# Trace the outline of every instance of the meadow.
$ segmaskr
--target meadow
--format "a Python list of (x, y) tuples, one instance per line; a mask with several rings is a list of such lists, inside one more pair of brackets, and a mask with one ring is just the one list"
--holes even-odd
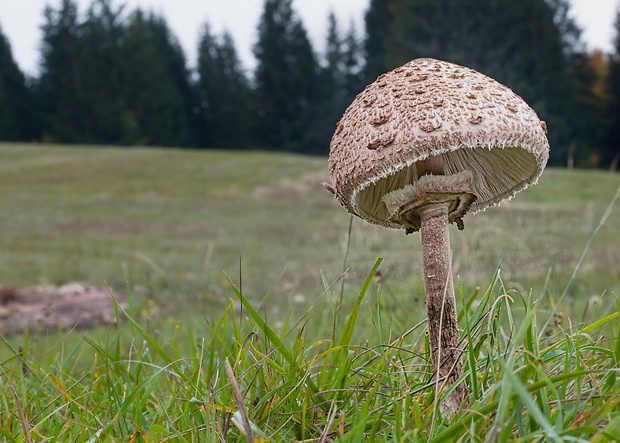
[(353, 220), (320, 184), (327, 179), (326, 158), (268, 153), (0, 144), (0, 284), (17, 287), (78, 281), (111, 287), (130, 298), (129, 318), (116, 328), (87, 331), (31, 332), (15, 337), (4, 337), (0, 349), (2, 373), (0, 434), (8, 441), (245, 441), (248, 425), (237, 395), (245, 402), (257, 441), (589, 441), (607, 441), (620, 432), (616, 374), (620, 359), (617, 294), (620, 287), (620, 207), (610, 205), (620, 186), (620, 175), (597, 171), (547, 169), (538, 184), (498, 207), (465, 218), (465, 231), (451, 230), (454, 272), (458, 279), (461, 322), (471, 402), (458, 418), (439, 417), (423, 330), (425, 314), (419, 237)]

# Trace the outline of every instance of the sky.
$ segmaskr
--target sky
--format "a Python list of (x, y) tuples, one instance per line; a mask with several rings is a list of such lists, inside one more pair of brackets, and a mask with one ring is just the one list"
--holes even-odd
[[(183, 47), (191, 66), (194, 62), (197, 43), (202, 26), (208, 21), (213, 33), (219, 34), (226, 29), (231, 33), (244, 66), (250, 70), (253, 66), (252, 46), (256, 40), (256, 30), (264, 0), (117, 0), (116, 5), (127, 4), (130, 10), (136, 7), (154, 11), (164, 16)], [(39, 61), (40, 27), (43, 22), (43, 11), (46, 4), (57, 8), (61, 0), (0, 0), (0, 25), (12, 48), (13, 56), (23, 71), (30, 75), (37, 75)], [(293, 6), (307, 29), (316, 51), (322, 52), (327, 29), (326, 18), (330, 10), (334, 11), (342, 28), (348, 29), (352, 21), (360, 34), (363, 28), (363, 14), (370, 0), (293, 0)], [(597, 48), (607, 52), (612, 51), (613, 25), (616, 7), (620, 4), (620, 0), (571, 0), (572, 6), (571, 13), (583, 31), (583, 37), (589, 49)], [(92, 0), (77, 0), (81, 12), (85, 11)]]

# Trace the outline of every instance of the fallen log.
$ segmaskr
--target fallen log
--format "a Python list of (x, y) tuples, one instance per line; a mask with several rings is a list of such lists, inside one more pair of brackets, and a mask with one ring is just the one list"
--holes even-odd
[(117, 323), (117, 319), (112, 294), (119, 305), (126, 309), (127, 303), (125, 297), (118, 293), (107, 289), (79, 283), (72, 283), (61, 286), (53, 286), (49, 285), (18, 288), (7, 286), (0, 286), (0, 334), (5, 335), (15, 334), (26, 330), (37, 331), (78, 328), (82, 329), (89, 328), (99, 325), (112, 325)]

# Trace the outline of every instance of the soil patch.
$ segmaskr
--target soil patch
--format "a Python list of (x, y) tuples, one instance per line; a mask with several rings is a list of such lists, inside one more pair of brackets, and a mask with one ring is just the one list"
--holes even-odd
[(127, 302), (124, 296), (114, 292), (110, 293), (107, 289), (79, 283), (71, 283), (60, 287), (51, 285), (17, 288), (6, 286), (0, 286), (0, 333), (4, 335), (15, 334), (26, 330), (35, 331), (80, 328), (89, 328), (99, 325), (109, 325), (116, 324), (117, 318), (112, 295), (123, 308), (127, 309)]

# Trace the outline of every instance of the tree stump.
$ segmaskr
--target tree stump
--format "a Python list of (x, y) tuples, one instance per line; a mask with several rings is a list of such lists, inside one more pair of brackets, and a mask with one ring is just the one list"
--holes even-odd
[[(33, 331), (58, 330), (75, 328), (84, 329), (100, 325), (112, 325), (117, 323), (113, 299), (108, 289), (77, 283), (72, 283), (59, 287), (50, 285), (19, 288), (0, 286), (0, 333), (4, 335), (14, 334), (28, 330)], [(127, 302), (124, 296), (112, 291), (114, 297), (120, 306), (127, 309)]]

